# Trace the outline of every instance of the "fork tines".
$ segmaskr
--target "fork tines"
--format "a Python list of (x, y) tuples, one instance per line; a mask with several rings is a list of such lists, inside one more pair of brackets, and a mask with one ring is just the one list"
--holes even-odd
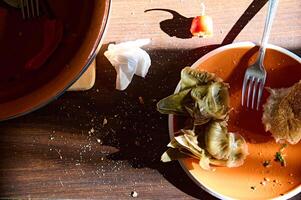
[(40, 15), (39, 6), (39, 0), (20, 0), (20, 3), (22, 15), (23, 19), (30, 18), (38, 17)]
[(258, 111), (259, 107), (261, 98), (265, 83), (266, 75), (265, 73), (259, 77), (257, 73), (255, 77), (255, 74), (253, 74), (249, 73), (253, 71), (250, 70), (250, 71), (247, 70), (244, 78), (242, 90), (242, 97), (241, 102), (243, 107), (244, 103), (244, 101), (246, 92), (246, 88), (248, 87), (247, 96), (246, 95), (247, 100), (246, 107), (249, 108), (250, 104), (250, 99), (252, 94), (252, 99), (251, 108), (254, 109), (255, 102), (256, 100), (256, 95), (257, 97), (257, 103), (256, 108)]

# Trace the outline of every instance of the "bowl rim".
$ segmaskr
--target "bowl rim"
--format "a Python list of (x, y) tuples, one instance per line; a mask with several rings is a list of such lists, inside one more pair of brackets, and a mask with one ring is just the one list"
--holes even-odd
[(14, 115), (9, 116), (0, 120), (0, 122), (6, 121), (12, 119), (26, 115), (39, 109), (47, 105), (55, 100), (65, 93), (86, 71), (96, 57), (101, 45), (107, 30), (108, 23), (110, 16), (112, 4), (111, 0), (105, 0), (104, 3), (105, 1), (104, 19), (103, 24), (98, 36), (97, 41), (96, 41), (94, 46), (91, 51), (89, 58), (87, 59), (86, 63), (79, 72), (73, 79), (73, 80), (54, 95), (50, 98), (31, 108), (23, 112), (18, 113)]
[[(200, 58), (193, 64), (192, 64), (191, 68), (196, 68), (203, 62), (214, 55), (226, 50), (234, 48), (245, 47), (253, 47), (257, 45), (256, 43), (252, 42), (238, 42), (230, 44), (229, 44), (218, 48), (211, 51)], [(180, 165), (185, 172), (192, 181), (197, 185), (205, 191), (217, 198), (225, 200), (234, 200), (234, 198), (221, 194), (209, 188), (204, 185), (193, 176), (185, 165), (184, 161), (183, 160), (179, 160)], [(273, 49), (285, 54), (294, 59), (300, 63), (301, 63), (301, 57), (286, 49), (272, 44), (267, 44), (267, 48)], [(271, 199), (273, 200), (285, 200), (293, 197), (301, 192), (301, 185), (297, 186), (297, 187), (281, 196), (273, 198)], [(174, 136), (174, 126), (173, 120), (174, 122), (174, 116), (173, 114), (169, 114), (168, 118), (168, 122), (169, 136), (171, 140)], [(179, 82), (175, 89), (174, 93), (178, 92), (180, 88), (180, 82)]]

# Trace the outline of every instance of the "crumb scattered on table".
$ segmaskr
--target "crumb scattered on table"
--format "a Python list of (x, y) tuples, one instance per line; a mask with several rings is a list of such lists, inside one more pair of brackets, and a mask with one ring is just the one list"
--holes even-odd
[(140, 104), (144, 104), (144, 101), (142, 96), (139, 96), (139, 100)]
[(103, 126), (107, 124), (108, 122), (108, 121), (105, 117), (103, 120), (103, 125), (102, 123)]
[(138, 193), (136, 191), (132, 191), (131, 193), (131, 197), (135, 198), (138, 197)]

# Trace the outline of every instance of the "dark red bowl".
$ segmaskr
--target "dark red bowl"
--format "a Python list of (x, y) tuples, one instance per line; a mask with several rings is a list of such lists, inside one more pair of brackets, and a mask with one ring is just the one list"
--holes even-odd
[[(0, 51), (0, 121), (23, 115), (39, 108), (45, 105), (60, 95), (78, 79), (88, 67), (94, 58), (100, 46), (107, 25), (111, 1), (109, 0), (91, 0), (87, 1), (77, 0), (53, 0), (48, 1), (51, 14), (45, 12), (42, 17), (23, 21), (20, 10), (4, 6), (2, 9), (5, 12), (0, 12), (0, 42), (1, 44)], [(37, 69), (33, 70), (24, 70), (24, 66), (27, 62), (29, 57), (39, 52), (43, 43), (43, 25), (45, 21), (53, 17), (63, 24), (63, 34), (60, 42), (57, 47), (44, 64)]]

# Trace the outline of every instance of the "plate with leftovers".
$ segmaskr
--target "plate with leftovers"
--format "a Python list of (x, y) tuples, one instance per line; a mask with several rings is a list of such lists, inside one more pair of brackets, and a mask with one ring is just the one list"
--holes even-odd
[(286, 199), (296, 195), (301, 191), (301, 163), (298, 159), (301, 152), (301, 58), (285, 49), (269, 44), (266, 54), (264, 63), (267, 71), (267, 80), (259, 111), (249, 109), (241, 106), (241, 90), (245, 69), (255, 61), (258, 48), (253, 42), (242, 42), (223, 46), (205, 55), (190, 67), (183, 68), (181, 75), (181, 80), (176, 88), (175, 93), (159, 101), (157, 105), (158, 111), (164, 114), (169, 114), (169, 129), (171, 140), (166, 151), (162, 154), (161, 161), (166, 162), (178, 160), (184, 170), (195, 183), (211, 194), (221, 199)]

